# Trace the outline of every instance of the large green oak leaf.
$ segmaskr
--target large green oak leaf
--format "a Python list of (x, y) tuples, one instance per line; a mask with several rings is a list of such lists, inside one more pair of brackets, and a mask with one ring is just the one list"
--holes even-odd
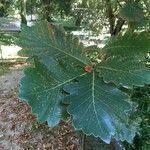
[(64, 59), (67, 59), (67, 57), (73, 61), (77, 61), (82, 64), (86, 65), (90, 64), (90, 63), (89, 59), (86, 56), (85, 57), (83, 44), (79, 43), (79, 41), (76, 37), (75, 39), (71, 34), (66, 34), (64, 30), (61, 26), (55, 26), (45, 21), (40, 21), (42, 22), (38, 22), (33, 26), (32, 27), (24, 26), (22, 27), (20, 35), (16, 43), (20, 46), (22, 47), (22, 49), (19, 53), (28, 57), (33, 57), (35, 56), (39, 58), (47, 56), (51, 57), (55, 56), (60, 57), (65, 56), (66, 58)]
[[(21, 79), (20, 84), (20, 93), (19, 95), (20, 99), (25, 100), (31, 106), (32, 110), (33, 113), (37, 115), (39, 122), (42, 122), (47, 121), (49, 126), (52, 127), (58, 124), (61, 118), (62, 109), (61, 107), (61, 103), (64, 97), (63, 93), (62, 92), (63, 85), (75, 79), (75, 78), (86, 74), (83, 70), (82, 68), (75, 68), (72, 66), (70, 66), (74, 64), (70, 64), (66, 65), (62, 62), (59, 62), (54, 59), (49, 59), (45, 56), (45, 66), (42, 62), (35, 60), (35, 66), (34, 68), (32, 67), (25, 69), (24, 74), (25, 72), (25, 76)], [(67, 74), (68, 70), (69, 71), (71, 72)]]
[(133, 86), (143, 86), (146, 84), (150, 84), (150, 68), (145, 66), (147, 65), (146, 64), (135, 57), (130, 57), (126, 58), (122, 57), (112, 57), (108, 59), (104, 61), (103, 61), (96, 66), (96, 70), (99, 72), (99, 76), (103, 77), (104, 81), (108, 83), (108, 82), (112, 82), (119, 86), (121, 85), (128, 88), (133, 88)]
[(104, 47), (101, 52), (108, 55), (113, 56), (123, 56), (128, 57), (133, 56), (137, 56), (141, 57), (146, 55), (146, 53), (150, 52), (150, 34), (149, 32), (145, 32), (135, 33), (129, 31), (123, 35), (122, 35), (115, 37), (111, 37), (107, 44)]
[[(68, 112), (73, 116), (73, 124), (75, 128), (81, 130), (88, 135), (94, 135), (95, 137), (99, 137), (104, 141), (109, 144), (111, 140), (111, 137), (116, 137), (117, 139), (116, 135), (123, 135), (124, 139), (128, 141), (129, 137), (135, 135), (135, 130), (133, 134), (131, 130), (130, 129), (128, 123), (128, 112), (129, 114), (132, 108), (132, 104), (128, 102), (128, 96), (113, 85), (109, 84), (106, 84), (99, 76), (98, 78), (98, 74), (93, 71), (93, 73), (90, 73), (85, 76), (84, 76), (77, 78), (78, 82), (68, 84), (68, 85), (64, 86), (64, 90), (70, 94), (70, 96), (66, 96), (66, 100), (71, 102), (68, 108)], [(118, 129), (118, 127), (122, 127)]]

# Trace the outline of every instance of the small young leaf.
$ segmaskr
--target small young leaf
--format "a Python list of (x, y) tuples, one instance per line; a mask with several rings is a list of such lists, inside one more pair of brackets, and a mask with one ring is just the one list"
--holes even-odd
[(89, 72), (89, 73), (93, 71), (93, 70), (92, 66), (85, 66), (84, 70), (87, 72)]

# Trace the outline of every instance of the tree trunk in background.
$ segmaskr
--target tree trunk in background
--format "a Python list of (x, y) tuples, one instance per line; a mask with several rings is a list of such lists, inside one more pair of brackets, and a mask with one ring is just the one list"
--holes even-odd
[(120, 17), (117, 21), (116, 25), (112, 33), (112, 35), (117, 36), (115, 35), (119, 35), (118, 34), (121, 30), (123, 25), (124, 25), (125, 22), (126, 21), (121, 18)]
[(21, 0), (20, 3), (21, 5), (20, 6), (21, 8), (20, 9), (21, 23), (23, 24), (27, 24), (26, 13), (26, 1), (28, 0)]
[(76, 22), (75, 20), (75, 26), (80, 27), (83, 17), (80, 12), (77, 14)]
[(111, 0), (106, 0), (105, 4), (106, 2), (106, 15), (109, 21), (109, 31), (111, 35), (113, 35), (115, 22), (115, 17), (113, 13), (112, 7)]
[(45, 13), (44, 18), (49, 22), (51, 22), (52, 18), (51, 20), (50, 11), (50, 6), (48, 4), (45, 8)]
[(42, 0), (41, 3), (43, 8), (42, 9), (42, 14), (43, 12), (42, 16), (43, 14), (43, 19), (45, 19), (49, 22), (53, 21), (52, 20), (51, 15), (52, 11), (52, 7), (51, 4), (52, 6), (52, 1), (50, 0)]
[(60, 13), (61, 19), (64, 19), (63, 9), (62, 11), (61, 9)]
[[(125, 22), (126, 21), (121, 18), (118, 18), (117, 22), (116, 20), (117, 18), (115, 16), (113, 11), (112, 6), (111, 0), (107, 0), (105, 1), (106, 9), (106, 15), (108, 19), (109, 23), (109, 31), (111, 35), (111, 36), (115, 36), (118, 35), (118, 34), (121, 30), (123, 25), (124, 25)], [(115, 23), (116, 21), (116, 25)]]

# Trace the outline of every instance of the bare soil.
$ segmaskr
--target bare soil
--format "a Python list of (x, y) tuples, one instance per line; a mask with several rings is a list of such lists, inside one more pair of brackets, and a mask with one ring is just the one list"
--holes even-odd
[(70, 123), (66, 123), (62, 122), (56, 127), (52, 129), (49, 128), (46, 123), (40, 125), (36, 120), (35, 116), (32, 116), (30, 107), (26, 104), (22, 102), (18, 99), (18, 93), (19, 81), (23, 75), (23, 73), (22, 69), (17, 69), (21, 66), (17, 65), (13, 67), (12, 67), (10, 72), (2, 76), (0, 76), (0, 150), (78, 150), (79, 148), (79, 138), (77, 134), (72, 127)]

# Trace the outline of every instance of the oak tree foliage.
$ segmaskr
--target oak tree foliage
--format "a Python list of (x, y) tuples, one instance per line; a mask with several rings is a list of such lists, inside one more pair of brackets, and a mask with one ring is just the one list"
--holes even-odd
[[(31, 27), (23, 26), (17, 44), (23, 48), (21, 52), (23, 54), (34, 60), (34, 66), (31, 66), (25, 69), (24, 73), (26, 73), (20, 82), (20, 91), (19, 98), (27, 102), (32, 108), (32, 112), (36, 115), (39, 122), (43, 122), (47, 121), (49, 126), (53, 127), (59, 123), (62, 118), (64, 118), (63, 113), (64, 109), (66, 108), (72, 119), (73, 125), (77, 130), (81, 130), (88, 135), (93, 135), (100, 138), (107, 143), (110, 143), (111, 138), (124, 141), (125, 140), (131, 143), (135, 135), (138, 131), (138, 125), (137, 120), (131, 117), (134, 112), (135, 112), (137, 105), (131, 101), (129, 96), (123, 89), (132, 89), (136, 86), (142, 87), (146, 84), (150, 84), (150, 69), (144, 57), (150, 52), (150, 36), (148, 31), (128, 31), (115, 37), (110, 38), (107, 44), (101, 49), (95, 48), (99, 56), (103, 56), (100, 61), (94, 61), (90, 59), (87, 54), (87, 50), (79, 40), (73, 36), (65, 32), (62, 26), (57, 25), (53, 25), (45, 21), (40, 21)], [(136, 6), (125, 5), (121, 13), (124, 18), (133, 21), (136, 13), (141, 12), (140, 8)], [(134, 13), (129, 12), (125, 13), (127, 7), (134, 7)], [(134, 19), (136, 22), (143, 18), (140, 13), (140, 17)]]

